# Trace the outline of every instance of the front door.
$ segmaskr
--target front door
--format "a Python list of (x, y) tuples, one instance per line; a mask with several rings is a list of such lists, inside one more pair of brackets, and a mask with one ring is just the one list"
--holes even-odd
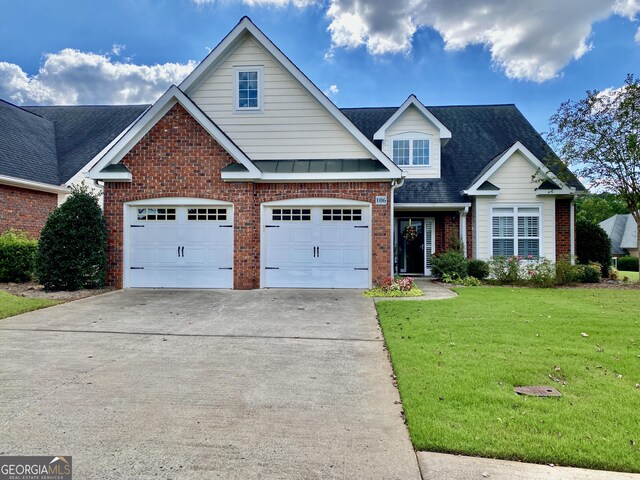
[(397, 223), (398, 227), (397, 235), (398, 255), (398, 272), (402, 274), (425, 275), (424, 228), (424, 219), (399, 219)]

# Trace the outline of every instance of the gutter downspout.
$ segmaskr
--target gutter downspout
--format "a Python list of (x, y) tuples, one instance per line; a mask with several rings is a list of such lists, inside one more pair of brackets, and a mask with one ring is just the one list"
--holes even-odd
[(393, 180), (390, 195), (390, 237), (390, 268), (391, 276), (395, 275), (394, 268), (395, 253), (394, 244), (394, 239), (395, 233), (394, 228), (395, 224), (394, 207), (394, 193), (395, 189), (400, 187), (404, 184), (406, 173), (402, 171), (402, 176), (400, 180)]
[(460, 212), (460, 223), (459, 230), (460, 240), (463, 247), (463, 254), (466, 259), (467, 257), (467, 245), (466, 236), (467, 238), (466, 231), (466, 223), (467, 215), (469, 211), (469, 207), (464, 207)]
[(575, 207), (576, 197), (574, 196), (570, 204), (570, 261), (572, 265), (575, 264)]

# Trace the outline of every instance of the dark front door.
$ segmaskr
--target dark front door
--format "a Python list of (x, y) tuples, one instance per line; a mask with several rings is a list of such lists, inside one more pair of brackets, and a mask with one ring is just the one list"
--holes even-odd
[(424, 220), (420, 219), (399, 219), (397, 223), (398, 227), (397, 237), (398, 239), (398, 272), (402, 274), (413, 274), (424, 275)]

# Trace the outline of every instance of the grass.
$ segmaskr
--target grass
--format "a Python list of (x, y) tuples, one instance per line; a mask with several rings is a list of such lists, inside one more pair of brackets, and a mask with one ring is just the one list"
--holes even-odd
[(50, 306), (60, 302), (44, 299), (38, 299), (15, 296), (0, 290), (0, 319)]
[(424, 294), (422, 290), (414, 286), (410, 290), (406, 291), (396, 290), (384, 290), (379, 287), (374, 287), (373, 289), (365, 291), (364, 294), (367, 297), (414, 297), (421, 296)]
[[(566, 289), (550, 290), (488, 287), (458, 289), (459, 298), (434, 302), (381, 302), (376, 305), (396, 375), (412, 441), (416, 449), (590, 468), (640, 472), (640, 341), (640, 297), (637, 291)], [(553, 385), (563, 394), (562, 398), (538, 398), (517, 396), (512, 387), (522, 385)]]
[(619, 278), (622, 279), (626, 276), (627, 277), (628, 277), (630, 281), (638, 282), (639, 280), (639, 272), (635, 271), (619, 271)]

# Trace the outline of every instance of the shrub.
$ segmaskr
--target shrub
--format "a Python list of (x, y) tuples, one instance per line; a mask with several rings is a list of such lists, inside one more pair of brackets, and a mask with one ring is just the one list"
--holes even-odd
[(619, 280), (620, 278), (619, 271), (615, 268), (611, 267), (609, 271), (609, 278), (612, 280)]
[(639, 257), (626, 256), (624, 257), (619, 257), (617, 263), (617, 267), (619, 271), (630, 271), (637, 272), (639, 269)]
[(564, 285), (573, 283), (577, 283), (581, 282), (582, 278), (582, 268), (578, 265), (572, 264), (569, 258), (565, 257), (559, 260), (556, 264), (556, 285)]
[(611, 254), (611, 242), (605, 231), (598, 225), (583, 219), (579, 219), (576, 223), (576, 251), (578, 262), (585, 265), (592, 261), (597, 262), (602, 266), (602, 276), (607, 277)]
[(556, 269), (553, 263), (546, 259), (542, 259), (534, 264), (527, 265), (528, 269), (529, 281), (535, 286), (541, 288), (549, 288), (555, 286), (556, 280)]
[(25, 232), (11, 229), (0, 235), (0, 281), (5, 282), (22, 282), (30, 280), (33, 274), (35, 261), (38, 245), (37, 241), (29, 238)]
[(582, 268), (581, 283), (599, 283), (600, 279), (600, 273), (596, 269), (591, 266), (583, 266)]
[(72, 193), (64, 203), (51, 213), (42, 231), (39, 244), (36, 267), (38, 280), (49, 290), (76, 290), (84, 288), (96, 288), (104, 285), (106, 276), (107, 260), (106, 251), (107, 231), (104, 217), (96, 196), (90, 193), (85, 185), (73, 189)]
[(478, 279), (472, 276), (468, 276), (464, 278), (459, 278), (446, 283), (451, 283), (454, 285), (473, 287), (478, 286), (482, 286), (482, 282)]
[(384, 292), (397, 291), (410, 291), (414, 286), (414, 282), (411, 277), (407, 277), (395, 276), (396, 277), (388, 276), (382, 283), (380, 287)]
[(488, 277), (490, 273), (489, 264), (485, 261), (476, 259), (468, 262), (467, 274), (479, 280), (483, 280)]
[(490, 273), (493, 278), (500, 284), (518, 284), (522, 279), (520, 262), (521, 258), (517, 257), (509, 257), (500, 256), (492, 258), (489, 263)]
[(463, 254), (459, 252), (451, 250), (449, 250), (443, 253), (436, 254), (432, 256), (432, 273), (438, 278), (442, 278), (444, 274), (456, 278), (464, 278), (467, 274), (467, 261)]

